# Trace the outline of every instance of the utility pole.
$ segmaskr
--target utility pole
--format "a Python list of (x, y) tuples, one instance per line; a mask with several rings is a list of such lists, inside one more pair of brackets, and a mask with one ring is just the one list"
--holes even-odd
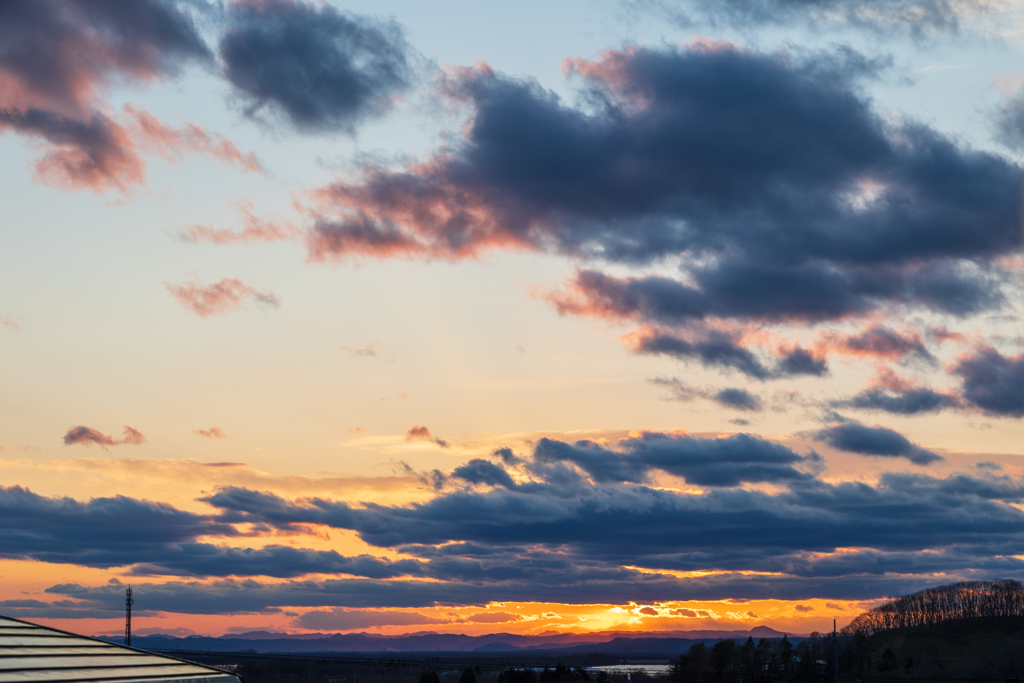
[(124, 642), (125, 646), (131, 646), (131, 611), (134, 601), (132, 595), (132, 590), (130, 586), (126, 589), (126, 598), (125, 602), (126, 608), (126, 616), (125, 637)]
[(836, 620), (834, 619), (833, 639), (834, 647), (834, 659), (835, 679), (835, 683), (838, 683), (839, 679), (838, 670), (838, 647), (836, 627)]

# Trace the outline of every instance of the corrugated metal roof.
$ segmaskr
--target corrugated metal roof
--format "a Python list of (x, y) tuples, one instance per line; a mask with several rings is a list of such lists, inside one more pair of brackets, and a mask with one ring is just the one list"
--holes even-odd
[(241, 683), (240, 677), (227, 671), (65, 632), (14, 619), (0, 617), (0, 683), (67, 683), (80, 681), (122, 683)]

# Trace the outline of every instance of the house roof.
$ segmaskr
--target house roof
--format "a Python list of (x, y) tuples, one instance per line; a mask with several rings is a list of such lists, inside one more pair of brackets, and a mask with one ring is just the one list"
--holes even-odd
[(101, 683), (241, 683), (240, 677), (233, 673), (215, 668), (106, 642), (18, 620), (0, 616), (0, 683), (67, 683), (83, 681)]

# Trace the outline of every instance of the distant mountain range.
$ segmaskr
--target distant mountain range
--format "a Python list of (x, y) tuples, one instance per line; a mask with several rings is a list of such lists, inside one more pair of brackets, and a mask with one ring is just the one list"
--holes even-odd
[[(729, 631), (715, 630), (648, 632), (612, 631), (579, 634), (551, 632), (535, 635), (500, 633), (477, 636), (429, 632), (400, 635), (385, 635), (369, 633), (301, 634), (297, 635), (259, 631), (215, 637), (201, 636), (178, 637), (167, 635), (133, 636), (133, 646), (145, 649), (177, 650), (244, 651), (263, 653), (332, 652), (337, 653), (424, 652), (474, 652), (479, 654), (541, 651), (552, 654), (583, 654), (599, 652), (624, 655), (639, 653), (680, 654), (696, 641), (715, 641), (726, 638), (780, 638), (785, 634), (766, 626), (759, 626), (747, 631)], [(121, 642), (123, 636), (98, 636), (111, 642)]]

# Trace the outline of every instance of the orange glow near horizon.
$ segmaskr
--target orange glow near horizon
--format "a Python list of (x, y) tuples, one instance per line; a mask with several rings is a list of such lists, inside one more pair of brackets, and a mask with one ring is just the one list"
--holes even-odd
[[(840, 628), (860, 613), (874, 605), (874, 601), (839, 601), (829, 600), (673, 601), (648, 605), (633, 603), (623, 605), (603, 604), (582, 605), (551, 603), (492, 603), (484, 606), (438, 607), (415, 609), (347, 609), (348, 614), (420, 616), (423, 622), (414, 624), (311, 629), (297, 626), (296, 619), (301, 613), (316, 612), (316, 608), (283, 608), (284, 614), (234, 615), (145, 614), (142, 610), (145, 593), (144, 586), (135, 586), (132, 591), (139, 595), (133, 615), (133, 632), (140, 635), (154, 634), (224, 636), (252, 631), (266, 631), (294, 634), (367, 632), (393, 636), (426, 632), (477, 635), (500, 633), (535, 635), (551, 632), (598, 635), (612, 632), (667, 634), (683, 631), (747, 631), (760, 625), (785, 633), (797, 635), (831, 630), (832, 620), (836, 619)], [(37, 618), (32, 621), (69, 631), (90, 634), (117, 634), (123, 630), (123, 615), (106, 619), (77, 619)]]

